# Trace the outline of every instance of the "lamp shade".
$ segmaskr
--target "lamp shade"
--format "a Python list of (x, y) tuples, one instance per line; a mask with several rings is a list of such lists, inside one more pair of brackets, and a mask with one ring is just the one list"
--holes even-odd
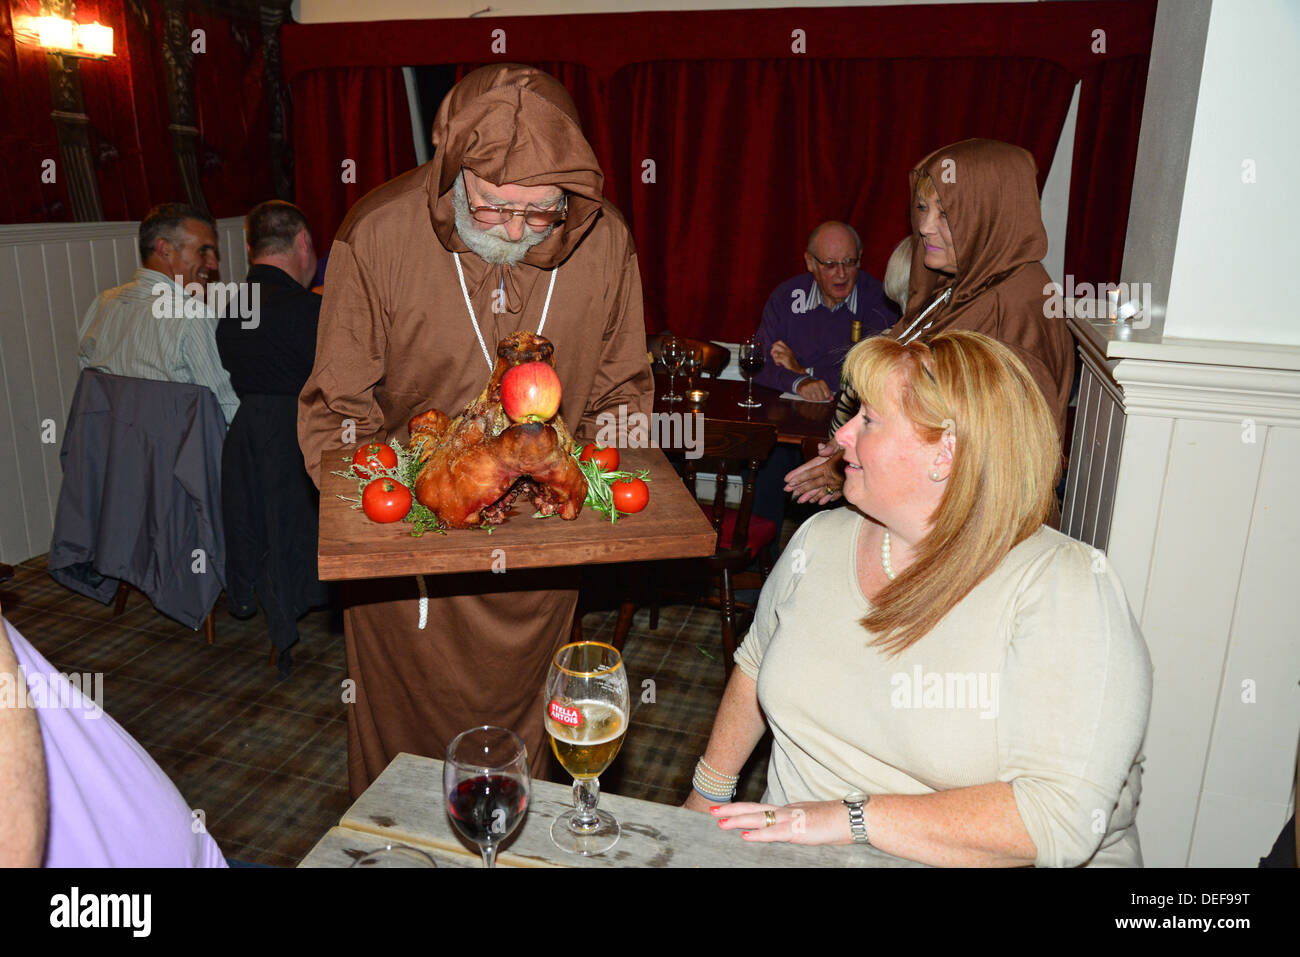
[(113, 56), (113, 29), (97, 22), (81, 25), (80, 32), (81, 46), (87, 53), (100, 56)]
[(36, 24), (40, 44), (43, 48), (64, 50), (74, 48), (73, 32), (75, 24), (70, 20), (55, 16), (37, 17)]

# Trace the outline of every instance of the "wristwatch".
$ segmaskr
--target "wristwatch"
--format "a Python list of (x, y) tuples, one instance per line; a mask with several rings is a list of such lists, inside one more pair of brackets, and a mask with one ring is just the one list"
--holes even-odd
[(848, 808), (850, 824), (855, 844), (870, 844), (866, 828), (863, 809), (872, 797), (868, 793), (856, 791), (848, 794), (842, 799), (842, 803)]

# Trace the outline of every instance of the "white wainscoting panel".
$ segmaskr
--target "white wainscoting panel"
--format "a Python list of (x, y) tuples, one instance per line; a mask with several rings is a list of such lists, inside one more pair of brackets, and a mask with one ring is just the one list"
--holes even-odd
[[(1297, 740), (1300, 736), (1300, 598), (1300, 503), (1295, 476), (1300, 470), (1300, 351), (1285, 346), (1251, 352), (1184, 341), (1130, 343), (1098, 340), (1075, 324), (1084, 366), (1071, 463), (1063, 520), (1076, 538), (1106, 532), (1107, 557), (1121, 579), (1153, 659), (1154, 687), (1138, 826), (1147, 866), (1253, 867), (1270, 848), (1293, 806)], [(1107, 398), (1116, 398), (1121, 430), (1106, 409)], [(1094, 488), (1111, 488), (1113, 507)], [(1095, 458), (1111, 459), (1099, 473)]]
[[(59, 456), (67, 414), (80, 372), (77, 359), (80, 323), (99, 292), (127, 281), (139, 265), (137, 222), (0, 226), (0, 396), (0, 488), (6, 492), (0, 508), (0, 562), (17, 563), (48, 551), (62, 475)], [(222, 279), (242, 281), (248, 271), (240, 217), (218, 220)], [(53, 441), (42, 441), (51, 434), (46, 422), (53, 422)]]

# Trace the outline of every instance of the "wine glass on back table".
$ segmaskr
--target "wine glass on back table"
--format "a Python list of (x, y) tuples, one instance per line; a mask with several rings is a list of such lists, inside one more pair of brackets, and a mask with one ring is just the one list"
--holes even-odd
[(683, 397), (675, 392), (674, 385), (675, 375), (680, 368), (687, 350), (684, 343), (672, 336), (665, 336), (661, 342), (660, 359), (669, 375), (669, 390), (661, 399), (667, 403), (682, 401)]
[(530, 784), (526, 748), (519, 736), (510, 730), (492, 726), (482, 726), (461, 733), (449, 745), (444, 770), (444, 790), (449, 816), (457, 830), (480, 847), (485, 867), (494, 868), (497, 848), (517, 827), (526, 813)]
[(564, 645), (555, 654), (547, 681), (545, 723), (556, 759), (574, 779), (574, 814), (557, 817), (551, 829), (553, 842), (563, 850), (580, 855), (599, 854), (613, 847), (620, 835), (620, 826), (611, 813), (596, 809), (599, 797), (599, 775), (607, 768), (619, 751), (627, 729), (629, 706), (628, 682), (620, 653), (610, 645), (598, 642), (582, 642)]
[(739, 366), (742, 374), (748, 382), (748, 396), (746, 400), (737, 402), (740, 407), (752, 409), (762, 407), (762, 403), (754, 400), (752, 396), (752, 386), (753, 378), (763, 369), (765, 357), (762, 344), (754, 339), (749, 339), (739, 345)]

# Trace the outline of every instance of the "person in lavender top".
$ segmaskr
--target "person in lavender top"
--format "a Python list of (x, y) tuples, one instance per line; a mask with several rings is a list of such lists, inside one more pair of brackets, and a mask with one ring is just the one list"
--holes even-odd
[(218, 847), (170, 779), (134, 739), (102, 710), (102, 680), (67, 681), (12, 625), (0, 617), (0, 866), (93, 867), (227, 867)]
[(757, 336), (770, 360), (754, 380), (758, 384), (818, 401), (828, 401), (839, 388), (841, 363), (851, 344), (852, 321), (860, 319), (862, 339), (891, 327), (900, 313), (884, 293), (880, 280), (860, 269), (862, 243), (856, 231), (845, 223), (830, 221), (817, 226), (809, 236), (804, 258), (807, 271), (779, 285), (768, 299)]

